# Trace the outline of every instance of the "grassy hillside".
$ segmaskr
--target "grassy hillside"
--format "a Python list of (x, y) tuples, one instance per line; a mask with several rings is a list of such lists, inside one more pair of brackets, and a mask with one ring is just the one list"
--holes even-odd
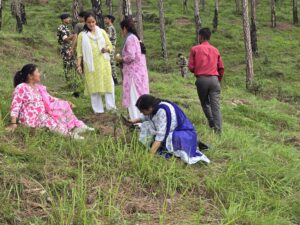
[[(169, 59), (166, 66), (160, 58), (160, 46), (157, 4), (155, 0), (143, 0), (145, 22), (144, 26), (152, 93), (163, 98), (173, 100), (181, 106), (195, 125), (201, 139), (213, 146), (206, 154), (213, 162), (207, 166), (200, 164), (188, 166), (176, 159), (165, 160), (159, 157), (151, 157), (143, 146), (138, 143), (136, 134), (130, 134), (121, 124), (117, 115), (108, 114), (96, 117), (92, 114), (89, 97), (73, 98), (63, 79), (62, 63), (57, 52), (56, 29), (59, 23), (59, 12), (70, 10), (71, 0), (49, 1), (49, 5), (28, 4), (28, 24), (21, 35), (12, 31), (16, 23), (7, 11), (9, 7), (6, 0), (4, 19), (4, 28), (0, 32), (0, 199), (0, 224), (115, 224), (168, 224), (173, 225), (204, 224), (287, 225), (300, 223), (299, 157), (300, 143), (300, 115), (299, 111), (300, 69), (300, 28), (292, 25), (291, 4), (287, 1), (278, 1), (278, 29), (269, 28), (269, 9), (267, 0), (258, 1), (258, 36), (259, 58), (255, 59), (255, 75), (257, 89), (254, 94), (245, 90), (244, 49), (240, 16), (234, 14), (234, 1), (220, 1), (219, 28), (210, 41), (219, 48), (225, 63), (226, 71), (222, 95), (222, 109), (224, 124), (224, 133), (220, 136), (215, 135), (208, 128), (198, 100), (193, 77), (183, 80), (180, 76), (175, 64), (176, 56), (179, 51), (188, 55), (189, 49), (195, 42), (192, 1), (189, 1), (189, 13), (183, 14), (180, 0), (165, 0)], [(29, 61), (38, 64), (43, 73), (43, 81), (53, 95), (70, 100), (77, 105), (75, 113), (90, 125), (97, 128), (97, 132), (88, 134), (83, 142), (73, 141), (43, 130), (34, 130), (19, 127), (15, 134), (6, 133), (4, 127), (9, 121), (9, 108), (11, 100), (13, 74)], [(207, 0), (208, 4), (201, 14), (203, 26), (211, 26), (213, 15), (213, 0)], [(125, 112), (121, 107), (121, 86), (116, 89), (119, 110)], [(160, 73), (163, 67), (170, 71), (166, 74)], [(120, 37), (117, 45), (123, 44)], [(119, 8), (115, 5), (117, 16)]]

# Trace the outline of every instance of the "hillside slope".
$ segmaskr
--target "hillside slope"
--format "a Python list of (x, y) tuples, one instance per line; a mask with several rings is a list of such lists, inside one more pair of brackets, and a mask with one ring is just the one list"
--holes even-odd
[[(166, 66), (160, 58), (160, 46), (157, 4), (155, 0), (144, 0), (145, 42), (148, 49), (148, 63), (150, 70), (150, 84), (152, 93), (162, 98), (174, 101), (182, 107), (195, 125), (201, 139), (211, 145), (211, 150), (206, 153), (213, 162), (207, 166), (202, 164), (188, 166), (175, 159), (165, 160), (159, 157), (151, 158), (144, 147), (138, 143), (136, 134), (130, 134), (121, 124), (118, 115), (108, 114), (97, 117), (92, 114), (89, 97), (73, 98), (63, 79), (62, 63), (58, 55), (55, 33), (59, 22), (57, 18), (60, 12), (70, 10), (71, 0), (51, 1), (47, 4), (28, 4), (28, 24), (21, 35), (12, 31), (15, 23), (6, 10), (4, 16), (4, 28), (0, 32), (0, 100), (1, 104), (0, 121), (0, 197), (2, 206), (0, 210), (0, 224), (150, 224), (186, 225), (191, 224), (228, 224), (283, 225), (300, 223), (299, 161), (300, 151), (300, 115), (299, 111), (300, 69), (300, 28), (291, 24), (291, 7), (287, 1), (280, 1), (278, 8), (278, 28), (273, 30), (269, 26), (268, 1), (260, 1), (258, 8), (258, 42), (260, 57), (255, 59), (256, 95), (245, 91), (244, 49), (240, 16), (234, 14), (234, 1), (220, 1), (219, 30), (212, 36), (212, 43), (219, 48), (225, 63), (226, 71), (222, 95), (222, 109), (224, 124), (224, 132), (220, 138), (208, 129), (198, 99), (192, 76), (184, 80), (180, 77), (175, 64), (176, 56), (179, 51), (188, 55), (189, 49), (195, 43), (192, 2), (189, 0), (189, 12), (183, 15), (181, 1), (165, 0), (169, 59)], [(70, 100), (76, 104), (75, 114), (97, 129), (96, 133), (87, 134), (85, 141), (76, 142), (42, 130), (33, 130), (21, 127), (13, 134), (5, 133), (4, 126), (9, 123), (9, 108), (11, 100), (13, 74), (29, 61), (38, 64), (43, 73), (43, 81), (53, 95)], [(201, 14), (203, 26), (211, 26), (213, 15), (213, 0), (207, 0), (208, 4)], [(120, 111), (124, 112), (120, 105), (122, 87), (118, 86), (116, 92)], [(162, 67), (167, 68), (169, 73), (160, 73)], [(115, 3), (115, 9), (117, 16), (119, 8)], [(120, 37), (117, 45), (123, 45)], [(7, 1), (5, 9), (9, 9)]]

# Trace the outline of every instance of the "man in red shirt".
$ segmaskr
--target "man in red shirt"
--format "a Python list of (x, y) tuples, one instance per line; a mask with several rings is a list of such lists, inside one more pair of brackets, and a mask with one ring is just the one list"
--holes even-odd
[(209, 126), (217, 132), (221, 132), (222, 128), (222, 121), (219, 102), (220, 100), (220, 93), (221, 91), (220, 82), (223, 77), (224, 73), (224, 66), (218, 49), (213, 46), (209, 43), (211, 32), (209, 28), (204, 28), (199, 31), (199, 42), (200, 44), (193, 47), (190, 52), (189, 62), (188, 66), (190, 71), (195, 75), (197, 79), (195, 84), (197, 88), (198, 95), (200, 100), (203, 111), (209, 123)]

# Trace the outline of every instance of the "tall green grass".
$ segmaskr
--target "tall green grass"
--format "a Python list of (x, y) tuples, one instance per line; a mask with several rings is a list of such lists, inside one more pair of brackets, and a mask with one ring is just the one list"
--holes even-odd
[[(180, 76), (175, 64), (176, 56), (179, 51), (187, 55), (191, 46), (195, 43), (192, 4), (189, 0), (189, 11), (184, 16), (180, 1), (166, 0), (167, 31), (169, 58), (167, 65), (171, 73), (165, 74), (159, 72), (164, 64), (160, 57), (159, 30), (157, 4), (154, 0), (144, 1), (145, 41), (148, 51), (148, 63), (150, 70), (151, 92), (160, 97), (174, 101), (182, 107), (195, 126), (201, 139), (211, 145), (211, 150), (206, 153), (213, 162), (209, 165), (200, 164), (189, 166), (174, 158), (167, 160), (157, 156), (151, 157), (137, 139), (137, 134), (128, 135), (128, 131), (117, 123), (118, 137), (104, 135), (102, 130), (87, 134), (85, 141), (77, 142), (43, 130), (33, 130), (21, 127), (13, 134), (6, 133), (4, 128), (9, 121), (13, 74), (24, 64), (30, 62), (37, 63), (42, 71), (44, 82), (53, 95), (73, 101), (77, 106), (75, 113), (80, 118), (89, 118), (92, 114), (88, 97), (73, 98), (63, 79), (62, 63), (57, 53), (55, 32), (59, 21), (57, 17), (60, 12), (69, 10), (71, 0), (50, 1), (48, 5), (28, 4), (28, 24), (21, 35), (13, 32), (14, 22), (6, 8), (4, 16), (4, 28), (0, 33), (0, 100), (1, 104), (0, 127), (0, 224), (166, 224), (186, 225), (191, 224), (242, 224), (273, 225), (300, 224), (299, 183), (299, 134), (299, 59), (299, 28), (291, 24), (291, 3), (280, 0), (277, 11), (279, 26), (275, 31), (269, 27), (269, 13), (268, 1), (260, 1), (258, 5), (258, 32), (259, 58), (255, 59), (255, 78), (259, 88), (255, 96), (244, 89), (244, 55), (241, 18), (234, 14), (234, 1), (220, 1), (220, 22), (218, 32), (213, 34), (211, 42), (220, 49), (226, 68), (222, 94), (222, 107), (224, 130), (222, 136), (216, 135), (208, 129), (196, 92), (192, 76), (184, 80)], [(207, 9), (200, 11), (204, 26), (211, 27), (213, 15), (213, 1), (207, 1)], [(117, 103), (121, 112), (125, 112), (121, 107), (121, 87), (117, 87)], [(191, 23), (182, 26), (177, 22), (183, 18)], [(118, 46), (122, 47), (122, 41), (119, 37)], [(117, 0), (114, 10), (118, 11)]]

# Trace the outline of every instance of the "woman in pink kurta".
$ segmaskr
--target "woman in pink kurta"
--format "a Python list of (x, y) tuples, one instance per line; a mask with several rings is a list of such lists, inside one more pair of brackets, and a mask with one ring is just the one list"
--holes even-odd
[(122, 52), (122, 57), (119, 55), (116, 56), (117, 61), (123, 63), (123, 106), (127, 108), (131, 119), (135, 119), (140, 117), (140, 113), (135, 104), (138, 98), (142, 95), (149, 93), (149, 84), (147, 68), (146, 61), (146, 50), (144, 45), (140, 40), (135, 28), (133, 21), (129, 19), (126, 19), (121, 22), (122, 33), (125, 38), (124, 46)]
[(74, 115), (71, 107), (71, 103), (51, 96), (47, 91), (45, 86), (39, 84), (40, 80), (40, 74), (37, 67), (33, 64), (29, 64), (24, 66), (22, 70), (17, 73), (14, 80), (15, 88), (13, 95), (13, 100), (11, 106), (11, 125), (7, 128), (10, 130), (14, 130), (17, 126), (17, 118), (19, 123), (25, 126), (36, 128), (47, 128), (52, 131), (59, 133), (65, 136), (70, 136), (79, 139), (83, 139), (83, 137), (79, 136), (79, 133), (88, 130), (94, 130), (87, 126)]

